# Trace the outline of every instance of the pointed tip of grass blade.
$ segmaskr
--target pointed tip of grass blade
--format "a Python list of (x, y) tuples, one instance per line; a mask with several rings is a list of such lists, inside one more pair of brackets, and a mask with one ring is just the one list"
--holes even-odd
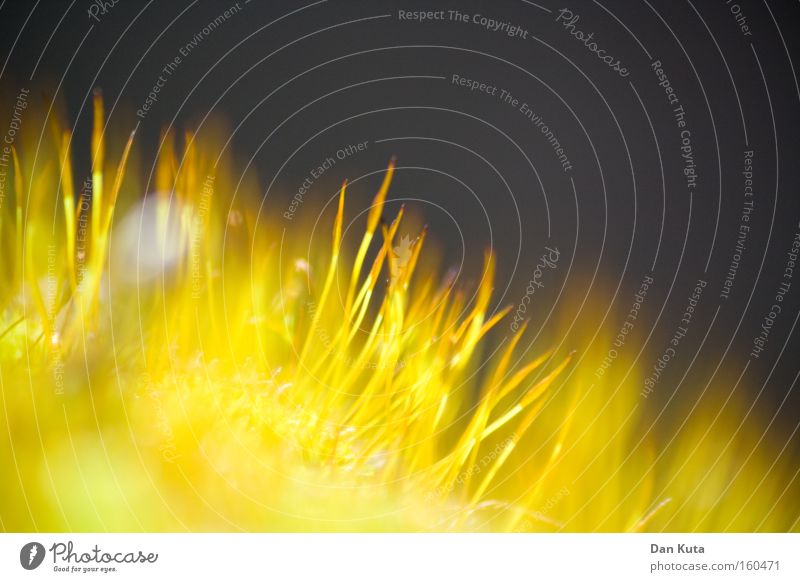
[(102, 126), (103, 122), (103, 96), (102, 91), (98, 88), (93, 89), (93, 102), (92, 102), (95, 118), (94, 116), (95, 127)]
[(373, 205), (368, 214), (367, 229), (367, 233), (374, 233), (379, 223), (388, 191), (396, 165), (396, 161), (393, 156), (389, 163), (381, 186), (373, 201)]
[(341, 185), (337, 212), (334, 224), (333, 241), (333, 255), (338, 256), (341, 243), (345, 198), (347, 185), (348, 183), (346, 178)]

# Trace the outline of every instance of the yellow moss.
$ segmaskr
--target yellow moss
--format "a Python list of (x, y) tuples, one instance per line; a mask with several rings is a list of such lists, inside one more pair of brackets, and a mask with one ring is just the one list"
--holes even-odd
[[(367, 214), (362, 240), (351, 249), (342, 242), (342, 227), (349, 206), (343, 185), (330, 235), (307, 256), (301, 252), (309, 234), (299, 221), (286, 234), (272, 216), (257, 217), (257, 205), (236, 189), (224, 158), (217, 165), (215, 144), (188, 133), (180, 159), (174, 135), (167, 134), (154, 171), (157, 190), (143, 206), (136, 206), (138, 178), (126, 177), (131, 140), (107, 150), (101, 124), (93, 129), (91, 182), (82, 193), (74, 182), (70, 138), (55, 122), (54, 141), (34, 168), (20, 154), (14, 200), (31, 199), (24, 217), (1, 208), (3, 243), (11, 247), (2, 290), (1, 362), (0, 517), (5, 530), (96, 530), (549, 531), (637, 531), (651, 529), (797, 529), (797, 486), (787, 456), (768, 472), (759, 456), (739, 466), (731, 449), (715, 460), (718, 448), (704, 443), (692, 456), (682, 453), (703, 425), (699, 416), (664, 458), (650, 438), (640, 443), (635, 367), (621, 357), (616, 368), (633, 371), (626, 376), (591, 377), (603, 357), (599, 342), (583, 347), (579, 364), (560, 352), (520, 358), (525, 324), (501, 345), (484, 346), (490, 331), (508, 311), (490, 311), (495, 257), (487, 254), (477, 289), (456, 290), (423, 260), (425, 230), (409, 238), (402, 213), (384, 220), (393, 162)], [(151, 230), (139, 240), (127, 237), (123, 204)], [(93, 102), (96, 121), (104, 118), (99, 93)], [(757, 493), (745, 484), (770, 474)], [(699, 468), (711, 466), (700, 488), (695, 487)], [(48, 230), (57, 207), (57, 229)], [(61, 205), (52, 204), (60, 185)], [(31, 193), (22, 190), (33, 176)]]

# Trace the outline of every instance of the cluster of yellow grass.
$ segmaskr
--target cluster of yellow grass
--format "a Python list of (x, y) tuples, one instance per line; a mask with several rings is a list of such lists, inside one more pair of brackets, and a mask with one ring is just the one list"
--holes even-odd
[[(390, 221), (383, 218), (394, 166), (390, 165), (367, 216), (362, 242), (353, 249), (342, 248), (347, 186), (341, 188), (329, 246), (300, 259), (309, 233), (295, 225), (284, 239), (278, 226), (236, 190), (228, 162), (214, 146), (187, 133), (180, 156), (173, 135), (165, 133), (153, 178), (156, 192), (140, 202), (141, 177), (125, 167), (135, 165), (134, 139), (107, 140), (102, 99), (95, 94), (91, 177), (76, 189), (71, 133), (50, 116), (38, 128), (32, 112), (25, 123), (38, 129), (14, 151), (13, 190), (0, 210), (2, 265), (0, 337), (0, 467), (0, 526), (7, 530), (279, 530), (500, 531), (797, 530), (797, 487), (789, 458), (757, 450), (742, 461), (740, 445), (752, 436), (721, 420), (711, 441), (699, 415), (665, 451), (658, 450), (637, 419), (637, 375), (621, 357), (614, 365), (621, 372), (591, 377), (604, 350), (586, 347), (577, 366), (568, 354), (527, 355), (525, 325), (501, 341), (487, 342), (487, 334), (509, 311), (491, 308), (494, 258), (486, 254), (481, 281), (470, 295), (420, 262), (426, 231), (397, 252), (403, 209)], [(239, 191), (255, 188), (245, 180)]]

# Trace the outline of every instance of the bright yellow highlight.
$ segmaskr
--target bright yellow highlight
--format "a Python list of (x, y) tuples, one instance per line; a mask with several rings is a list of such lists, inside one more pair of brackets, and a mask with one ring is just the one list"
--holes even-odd
[(361, 241), (350, 250), (342, 238), (348, 207), (347, 185), (342, 185), (329, 239), (304, 253), (310, 234), (301, 224), (286, 225), (262, 214), (249, 195), (259, 189), (246, 178), (237, 193), (230, 164), (214, 140), (186, 133), (180, 158), (176, 136), (165, 133), (153, 176), (156, 191), (142, 202), (133, 136), (108, 144), (102, 99), (95, 94), (89, 177), (76, 189), (72, 134), (51, 118), (46, 143), (27, 142), (14, 151), (13, 208), (6, 197), (0, 224), (3, 253), (0, 385), (3, 413), (0, 417), (0, 526), (6, 530), (175, 530), (488, 531), (797, 530), (797, 486), (788, 459), (753, 453), (744, 463), (735, 451), (758, 440), (723, 418), (709, 441), (702, 414), (691, 420), (664, 456), (638, 420), (641, 404), (629, 362), (616, 361), (620, 374), (591, 377), (602, 356), (602, 342), (584, 347), (582, 364), (572, 353), (527, 354), (525, 324), (514, 334), (495, 333), (510, 308), (494, 311), (491, 301), (495, 259), (489, 252), (483, 259), (483, 276), (473, 291), (440, 280), (424, 260), (425, 229), (410, 239), (403, 231), (404, 211), (384, 219), (395, 164), (391, 164), (367, 214)]

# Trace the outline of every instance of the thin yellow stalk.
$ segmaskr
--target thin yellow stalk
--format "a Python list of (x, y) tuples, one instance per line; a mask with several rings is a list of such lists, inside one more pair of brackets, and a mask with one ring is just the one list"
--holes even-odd
[(353, 308), (353, 298), (365, 257), (379, 222), (389, 187), (391, 183), (396, 164), (393, 157), (389, 164), (381, 186), (373, 201), (373, 205), (368, 213), (367, 226), (366, 230), (354, 261), (351, 278), (345, 305), (345, 312), (349, 318)]

